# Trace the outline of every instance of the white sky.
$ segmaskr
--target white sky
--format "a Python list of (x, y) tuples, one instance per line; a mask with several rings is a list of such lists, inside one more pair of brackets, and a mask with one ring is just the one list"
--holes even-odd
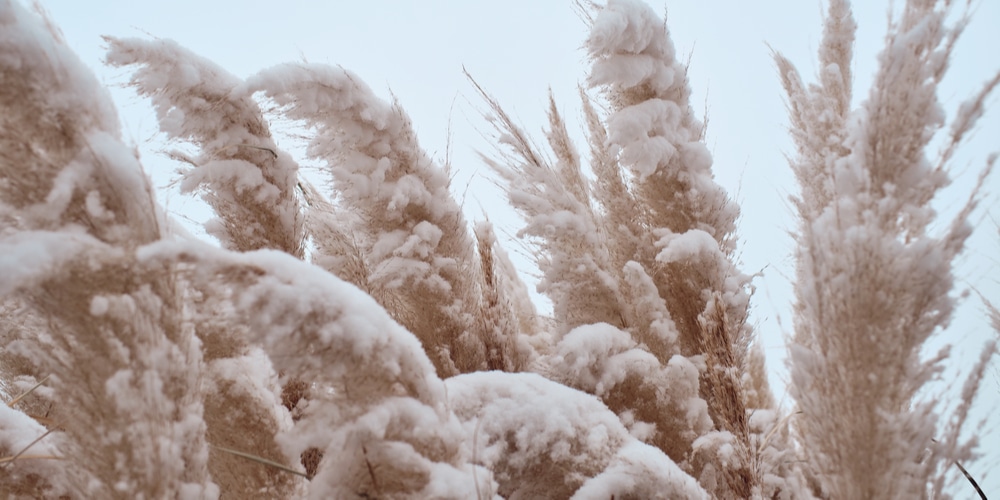
[[(474, 152), (491, 150), (479, 133), (487, 128), (478, 111), (483, 107), (462, 74), (462, 65), (532, 133), (541, 133), (548, 88), (552, 88), (570, 124), (580, 117), (576, 89), (588, 70), (581, 47), (586, 31), (570, 0), (510, 0), (489, 3), (470, 0), (265, 1), (259, 0), (226, 1), (42, 0), (76, 52), (108, 86), (123, 83), (128, 72), (103, 67), (100, 35), (169, 37), (242, 77), (274, 64), (299, 59), (340, 65), (356, 73), (384, 98), (394, 93), (412, 118), (423, 147), (441, 160), (448, 146), (448, 122), (457, 196), (463, 197), (470, 219), (481, 218), (484, 210), (503, 232), (513, 234), (520, 227)], [(696, 110), (709, 109), (708, 145), (715, 155), (715, 178), (741, 202), (743, 214), (739, 230), (745, 272), (761, 271), (753, 312), (772, 367), (772, 384), (783, 399), (783, 335), (790, 332), (792, 257), (794, 220), (786, 198), (797, 190), (783, 155), (795, 152), (786, 133), (787, 120), (781, 90), (768, 45), (789, 57), (808, 81), (815, 74), (814, 53), (821, 34), (821, 3), (796, 0), (677, 0), (663, 7), (679, 55), (691, 54), (690, 76)], [(957, 50), (953, 68), (939, 95), (949, 113), (1000, 67), (1000, 1), (984, 0)], [(997, 224), (1000, 214), (990, 211), (997, 199), (1000, 177), (993, 175), (981, 210), (974, 216), (977, 230), (957, 271), (958, 282), (1000, 302)], [(161, 188), (173, 177), (173, 166), (157, 152), (163, 148), (152, 109), (128, 89), (111, 89), (121, 110), (125, 139), (139, 144), (147, 169)], [(1000, 98), (994, 97), (978, 132), (956, 164), (957, 183), (938, 203), (944, 213), (955, 212), (989, 151), (1000, 150)], [(855, 69), (855, 100), (864, 99), (886, 27), (887, 1), (858, 1), (854, 9), (859, 25)], [(976, 296), (966, 300), (947, 336), (958, 345), (952, 363), (966, 369), (976, 358), (976, 348), (992, 335)], [(988, 458), (969, 468), (988, 491), (1000, 496), (1000, 473), (987, 477), (985, 472), (1000, 464), (1000, 440), (995, 432), (983, 436)], [(171, 188), (161, 191), (171, 211), (201, 221), (208, 215)], [(993, 369), (982, 390), (979, 416), (998, 410), (1000, 371)], [(1000, 420), (993, 419), (987, 426), (996, 429)]]

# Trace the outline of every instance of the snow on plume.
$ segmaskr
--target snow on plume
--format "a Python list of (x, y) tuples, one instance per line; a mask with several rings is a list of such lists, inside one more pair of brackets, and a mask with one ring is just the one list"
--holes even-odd
[[(234, 299), (236, 313), (248, 324), (250, 337), (261, 344), (279, 371), (328, 389), (314, 392), (296, 425), (277, 437), (288, 456), (297, 457), (313, 446), (325, 452), (309, 488), (310, 498), (336, 498), (370, 492), (407, 494), (420, 499), (433, 492), (448, 491), (447, 498), (474, 498), (477, 485), (469, 480), (475, 468), (458, 453), (465, 434), (447, 407), (447, 393), (418, 340), (390, 318), (372, 298), (346, 282), (280, 252), (266, 251), (236, 254), (189, 242), (169, 242), (144, 248), (140, 257), (146, 262), (181, 261), (197, 266), (191, 279), (228, 282), (237, 287)], [(366, 472), (371, 465), (377, 472), (373, 477)], [(489, 474), (479, 470), (479, 477), (485, 481)], [(488, 483), (477, 486), (488, 490)]]
[[(951, 129), (945, 132), (943, 114), (936, 93), (965, 20), (948, 27), (949, 2), (908, 1), (901, 15), (893, 20), (873, 86), (861, 107), (851, 112), (849, 71), (855, 26), (846, 2), (830, 3), (819, 59), (828, 70), (821, 73), (821, 85), (804, 86), (794, 67), (780, 55), (776, 56), (789, 99), (792, 128), (799, 155), (791, 162), (803, 190), (795, 200), (801, 219), (798, 233), (795, 334), (789, 360), (791, 378), (790, 391), (802, 412), (795, 429), (826, 496), (850, 498), (897, 496), (943, 495), (944, 473), (952, 462), (967, 459), (973, 442), (961, 443), (958, 431), (966, 417), (959, 412), (949, 424), (950, 433), (943, 433), (940, 410), (916, 396), (941, 371), (948, 349), (922, 360), (926, 341), (947, 325), (955, 306), (952, 265), (970, 231), (966, 220), (978, 202), (975, 191), (940, 236), (927, 232), (936, 215), (930, 200), (948, 184), (948, 163), (981, 104), (1000, 79), (994, 77), (973, 100), (963, 105)], [(939, 130), (949, 135), (935, 161), (929, 161), (927, 149)], [(995, 349), (989, 344), (969, 379), (979, 379), (978, 371)]]
[(449, 378), (446, 383), (452, 407), (470, 437), (466, 443), (473, 458), (491, 469), (499, 487), (498, 493), (505, 498), (567, 498), (601, 498), (634, 495), (644, 496), (641, 492), (656, 492), (651, 498), (709, 498), (696, 482), (659, 450), (638, 441), (630, 435), (617, 416), (593, 396), (571, 389), (535, 374), (511, 374), (495, 372), (481, 372)]
[[(344, 231), (357, 243), (351, 244), (362, 257), (363, 272), (345, 268), (345, 275), (356, 277), (355, 282), (380, 299), (381, 303), (424, 342), (441, 374), (480, 369), (484, 363), (470, 314), (479, 301), (476, 280), (467, 279), (476, 273), (473, 242), (461, 210), (450, 193), (448, 173), (420, 148), (407, 116), (399, 106), (379, 99), (357, 76), (339, 67), (310, 64), (284, 64), (265, 70), (247, 80), (247, 89), (261, 92), (280, 106), (285, 117), (302, 121), (315, 132), (306, 151), (311, 158), (323, 161), (334, 182), (338, 205), (353, 212), (357, 218), (342, 220), (353, 223)], [(353, 264), (342, 259), (325, 259), (330, 263)]]
[(662, 249), (655, 259), (661, 262), (668, 263), (707, 260), (715, 260), (721, 257), (717, 241), (709, 234), (700, 230), (691, 230), (683, 234), (668, 234), (664, 236), (655, 244)]
[[(37, 273), (19, 273), (18, 282), (3, 287), (35, 317), (45, 318), (45, 330), (23, 338), (18, 350), (41, 372), (50, 374), (59, 408), (73, 413), (61, 423), (60, 453), (66, 460), (54, 482), (65, 481), (72, 494), (81, 497), (113, 497), (115, 492), (128, 491), (136, 496), (212, 498), (219, 495), (206, 470), (207, 452), (198, 387), (201, 371), (199, 345), (192, 332), (181, 325), (177, 291), (168, 274), (138, 267), (129, 250), (164, 236), (164, 216), (133, 152), (121, 144), (116, 116), (107, 93), (70, 50), (50, 22), (26, 11), (16, 1), (0, 1), (0, 118), (0, 202), (5, 209), (26, 210), (28, 218), (4, 212), (3, 246), (13, 249), (3, 266), (38, 264)], [(102, 315), (91, 314), (93, 296), (101, 295), (108, 301)]]
[[(656, 213), (655, 225), (679, 232), (694, 228), (705, 230), (723, 243), (734, 228), (737, 208), (713, 180), (711, 170), (712, 158), (703, 142), (703, 125), (694, 117), (689, 100), (690, 94), (684, 65), (676, 59), (675, 50), (662, 19), (647, 4), (633, 0), (612, 0), (596, 13), (586, 45), (593, 64), (587, 84), (600, 88), (612, 106), (612, 113), (607, 119), (607, 142), (618, 150), (618, 160), (637, 176), (637, 193)], [(669, 219), (671, 213), (681, 214), (684, 222)]]
[(150, 98), (158, 118), (160, 129), (170, 140), (183, 141), (196, 147), (199, 153), (192, 158), (180, 151), (173, 152), (172, 156), (192, 166), (185, 174), (182, 189), (187, 192), (204, 186), (203, 196), (219, 216), (222, 226), (210, 226), (210, 233), (219, 238), (225, 247), (242, 251), (271, 247), (301, 257), (304, 234), (295, 191), (298, 166), (287, 153), (277, 148), (259, 106), (246, 92), (242, 81), (211, 62), (192, 53), (170, 40), (123, 39), (106, 37), (109, 47), (106, 63), (116, 66), (135, 66), (136, 70), (129, 83), (140, 95)]
[(699, 396), (699, 369), (685, 357), (678, 355), (662, 362), (644, 346), (639, 346), (630, 334), (607, 324), (592, 324), (578, 327), (564, 335), (554, 347), (537, 361), (539, 372), (554, 380), (598, 396), (610, 407), (622, 414), (628, 413), (634, 433), (646, 434), (645, 429), (652, 423), (654, 432), (648, 436), (649, 442), (674, 455), (676, 460), (686, 453), (685, 443), (690, 443), (698, 436), (710, 430), (712, 424), (705, 401)]

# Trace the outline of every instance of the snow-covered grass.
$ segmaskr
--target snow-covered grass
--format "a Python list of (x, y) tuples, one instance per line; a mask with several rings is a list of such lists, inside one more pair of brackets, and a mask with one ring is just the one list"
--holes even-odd
[[(591, 32), (584, 42), (591, 66), (582, 96), (588, 154), (581, 155), (553, 98), (543, 150), (481, 86), (498, 149), (483, 155), (526, 223), (523, 231), (542, 274), (540, 288), (553, 303), (553, 317), (540, 316), (488, 221), (470, 226), (451, 190), (449, 169), (424, 152), (400, 103), (381, 100), (353, 72), (310, 62), (278, 65), (243, 80), (171, 41), (109, 38), (108, 64), (133, 70), (130, 86), (154, 103), (160, 130), (179, 147), (169, 155), (184, 164), (182, 190), (200, 193), (218, 217), (205, 228), (221, 245), (199, 241), (181, 230), (160, 207), (135, 153), (123, 145), (112, 101), (45, 18), (10, 0), (0, 0), (0, 388), (5, 395), (26, 394), (0, 408), (0, 494), (11, 497), (136, 498), (914, 498), (947, 496), (953, 463), (974, 460), (976, 443), (963, 428), (996, 346), (985, 345), (950, 414), (923, 391), (949, 361), (947, 349), (931, 359), (921, 357), (954, 309), (952, 267), (967, 238), (976, 192), (939, 235), (927, 230), (937, 218), (929, 202), (949, 180), (949, 162), (975, 124), (1000, 75), (987, 82), (946, 127), (935, 93), (964, 22), (948, 25), (949, 2), (911, 0), (892, 25), (874, 86), (858, 109), (851, 109), (853, 21), (847, 2), (831, 0), (820, 50), (820, 83), (806, 86), (789, 61), (776, 54), (797, 148), (790, 164), (799, 181), (796, 311), (788, 387), (797, 407), (778, 408), (748, 314), (753, 286), (735, 258), (738, 207), (714, 178), (704, 125), (692, 111), (686, 64), (679, 60), (662, 17), (638, 0), (579, 5)], [(306, 132), (305, 156), (330, 174), (329, 193), (301, 178), (296, 160), (276, 145), (269, 126), (272, 117), (297, 122)], [(939, 155), (929, 158), (929, 146), (938, 131), (947, 136)]]

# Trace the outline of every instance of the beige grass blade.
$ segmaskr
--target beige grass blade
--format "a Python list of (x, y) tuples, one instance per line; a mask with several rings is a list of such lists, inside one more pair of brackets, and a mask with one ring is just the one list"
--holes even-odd
[(23, 393), (14, 398), (9, 402), (7, 404), (8, 407), (13, 408), (17, 404), (24, 398), (31, 394), (34, 391), (45, 383), (49, 379), (50, 375), (48, 375), (38, 382), (32, 387)]
[(209, 446), (220, 451), (244, 458), (276, 469), (310, 479), (310, 477), (305, 473), (291, 468), (284, 465), (261, 457), (224, 447), (209, 444)]

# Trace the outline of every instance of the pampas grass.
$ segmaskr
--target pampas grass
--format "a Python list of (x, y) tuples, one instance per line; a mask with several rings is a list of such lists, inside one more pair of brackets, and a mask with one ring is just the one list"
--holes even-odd
[[(587, 139), (583, 155), (570, 138), (572, 126), (549, 95), (545, 135), (537, 144), (471, 75), (470, 84), (483, 97), (497, 150), (481, 155), (526, 223), (521, 231), (542, 274), (539, 290), (553, 302), (552, 318), (539, 314), (488, 220), (471, 225), (450, 190), (450, 164), (435, 162), (420, 145), (402, 103), (380, 99), (358, 76), (340, 67), (308, 63), (275, 65), (243, 80), (171, 41), (109, 38), (107, 63), (134, 71), (128, 85), (153, 103), (161, 131), (177, 148), (167, 155), (183, 165), (181, 188), (201, 195), (218, 217), (205, 226), (219, 246), (179, 233), (161, 208), (135, 154), (123, 145), (115, 112), (104, 90), (74, 57), (50, 22), (9, 0), (0, 0), (0, 363), (0, 389), (12, 398), (0, 408), (0, 495), (16, 497), (123, 498), (921, 498), (945, 496), (953, 464), (978, 488), (963, 466), (977, 455), (964, 426), (997, 346), (985, 345), (947, 415), (925, 391), (949, 360), (946, 349), (924, 360), (927, 343), (947, 324), (954, 307), (952, 266), (972, 229), (967, 224), (997, 156), (989, 157), (976, 189), (938, 235), (931, 200), (948, 182), (949, 167), (1000, 81), (1000, 73), (985, 82), (945, 129), (935, 95), (967, 17), (948, 26), (951, 2), (911, 1), (893, 22), (873, 88), (858, 109), (851, 109), (854, 20), (847, 1), (830, 1), (818, 56), (822, 69), (815, 84), (806, 84), (789, 61), (775, 52), (797, 150), (790, 164), (799, 182), (795, 330), (790, 342), (792, 409), (780, 409), (768, 383), (763, 352), (748, 321), (752, 277), (740, 271), (736, 247), (737, 206), (715, 180), (703, 124), (692, 111), (687, 65), (678, 60), (663, 18), (637, 0), (577, 4), (590, 31), (585, 45), (591, 68), (580, 94)], [(314, 187), (273, 137), (268, 121), (278, 116), (306, 129), (306, 158), (321, 165), (332, 185)], [(944, 138), (940, 152), (927, 153), (935, 130)], [(998, 331), (1000, 312), (986, 303)]]
[[(960, 433), (981, 378), (981, 371), (995, 353), (995, 344), (985, 345), (962, 393), (962, 402), (947, 420), (934, 405), (918, 397), (949, 357), (946, 350), (925, 361), (920, 355), (930, 337), (946, 326), (954, 308), (952, 265), (971, 231), (966, 220), (980, 198), (977, 194), (993, 164), (991, 159), (963, 208), (940, 235), (927, 230), (936, 215), (929, 202), (948, 182), (949, 160), (978, 115), (983, 100), (996, 85), (996, 77), (961, 108), (936, 159), (929, 158), (929, 142), (943, 126), (935, 94), (968, 17), (949, 27), (945, 20), (953, 7), (950, 2), (908, 2), (891, 26), (874, 85), (859, 110), (851, 111), (850, 47), (855, 27), (846, 1), (832, 1), (829, 6), (820, 57), (823, 68), (819, 84), (805, 86), (789, 61), (775, 56), (788, 97), (798, 155), (791, 162), (803, 190), (795, 202), (801, 220), (798, 233), (795, 333), (790, 354), (791, 392), (803, 414), (793, 421), (803, 452), (824, 496), (850, 498), (941, 496), (945, 470), (952, 461), (969, 457), (971, 443), (961, 443)], [(943, 429), (948, 437), (934, 446), (932, 438)]]

